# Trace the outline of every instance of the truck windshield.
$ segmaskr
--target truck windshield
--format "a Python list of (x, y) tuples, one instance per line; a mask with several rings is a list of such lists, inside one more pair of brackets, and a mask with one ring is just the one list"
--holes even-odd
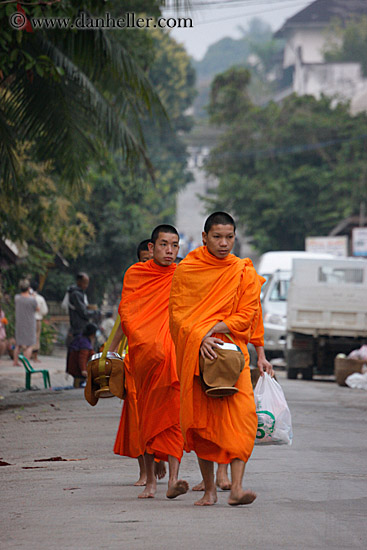
[(289, 285), (290, 281), (288, 280), (281, 280), (277, 281), (273, 288), (269, 297), (269, 301), (286, 301), (287, 299)]

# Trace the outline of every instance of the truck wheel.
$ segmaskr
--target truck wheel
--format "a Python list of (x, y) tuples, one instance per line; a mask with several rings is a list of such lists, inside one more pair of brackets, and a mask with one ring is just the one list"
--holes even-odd
[(287, 370), (287, 378), (290, 379), (297, 379), (298, 369), (296, 368), (289, 367)]
[(313, 378), (313, 367), (309, 367), (307, 368), (302, 370), (302, 379), (305, 380), (312, 380)]

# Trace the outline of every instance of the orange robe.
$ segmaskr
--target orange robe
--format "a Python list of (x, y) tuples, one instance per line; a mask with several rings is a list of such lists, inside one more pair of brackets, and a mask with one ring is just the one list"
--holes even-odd
[(140, 443), (142, 451), (154, 454), (156, 458), (167, 461), (169, 455), (181, 460), (183, 452), (183, 439), (179, 422), (180, 393), (176, 365), (175, 351), (169, 329), (168, 304), (172, 280), (176, 265), (166, 267), (158, 266), (152, 259), (145, 263), (138, 263), (129, 268), (125, 275), (119, 311), (123, 330), (128, 339), (131, 369), (134, 377), (137, 395)]
[(132, 458), (136, 458), (143, 454), (140, 444), (139, 431), (139, 421), (137, 405), (136, 388), (133, 374), (131, 370), (130, 359), (129, 353), (127, 353), (124, 360), (125, 378), (125, 385), (126, 395), (125, 397), (115, 443), (114, 448), (114, 453), (123, 456), (127, 456)]
[[(258, 276), (249, 259), (240, 259), (231, 254), (223, 259), (218, 259), (209, 253), (206, 247), (200, 247), (189, 253), (179, 265), (173, 278), (169, 308), (170, 312), (170, 327), (177, 354), (177, 370), (181, 387), (181, 426), (185, 441), (185, 450), (194, 450), (200, 458), (220, 463), (228, 463), (237, 458), (246, 462), (250, 456), (253, 449), (257, 428), (257, 418), (251, 381), (247, 345), (252, 335), (257, 331), (258, 337), (257, 342), (261, 342), (259, 323), (261, 316), (259, 299), (262, 279)], [(219, 399), (206, 396), (201, 387), (199, 376), (199, 350), (203, 336), (219, 321), (224, 321), (228, 327), (233, 338), (246, 357), (246, 364), (236, 384), (239, 392), (232, 396)], [(215, 334), (219, 338), (228, 341), (224, 334)]]
[[(256, 347), (264, 347), (264, 329), (262, 313), (262, 308), (260, 300), (259, 302), (259, 308), (255, 316), (254, 320), (252, 324), (251, 335), (249, 343)], [(266, 279), (258, 275), (261, 286), (264, 282)]]

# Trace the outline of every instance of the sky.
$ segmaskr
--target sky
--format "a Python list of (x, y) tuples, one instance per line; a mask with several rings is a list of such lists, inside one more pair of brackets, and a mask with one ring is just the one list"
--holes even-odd
[[(287, 19), (311, 3), (315, 0), (190, 0), (191, 8), (189, 13), (180, 15), (193, 18), (193, 28), (174, 29), (170, 32), (176, 40), (184, 45), (187, 52), (193, 57), (198, 60), (202, 59), (208, 47), (222, 38), (228, 36), (238, 39), (241, 35), (238, 26), (247, 27), (250, 20), (255, 17), (259, 17), (271, 25), (274, 31), (278, 30)], [(178, 15), (172, 10), (168, 8), (164, 13), (165, 17)]]

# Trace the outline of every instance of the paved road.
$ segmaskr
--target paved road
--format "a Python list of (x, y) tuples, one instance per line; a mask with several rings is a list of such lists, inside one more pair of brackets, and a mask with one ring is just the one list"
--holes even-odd
[[(94, 409), (84, 401), (82, 390), (7, 393), (1, 403), (0, 459), (11, 464), (0, 468), (1, 484), (1, 524), (0, 547), (4, 550), (50, 550), (57, 549), (94, 550), (107, 549), (111, 550), (220, 549), (350, 549), (366, 547), (367, 479), (367, 391), (342, 388), (329, 381), (288, 381), (281, 372), (278, 377), (285, 391), (293, 415), (294, 441), (292, 447), (256, 447), (247, 468), (246, 486), (256, 491), (259, 497), (250, 507), (232, 508), (226, 504), (227, 493), (221, 492), (217, 506), (197, 509), (193, 504), (198, 495), (191, 492), (173, 501), (165, 499), (165, 481), (159, 483), (157, 497), (153, 500), (141, 501), (137, 499), (138, 489), (132, 486), (137, 477), (137, 461), (114, 456), (112, 448), (121, 410), (119, 399), (100, 401)], [(181, 472), (191, 486), (200, 480), (194, 454), (183, 457)], [(69, 460), (56, 462), (34, 462), (51, 457), (61, 457)]]

